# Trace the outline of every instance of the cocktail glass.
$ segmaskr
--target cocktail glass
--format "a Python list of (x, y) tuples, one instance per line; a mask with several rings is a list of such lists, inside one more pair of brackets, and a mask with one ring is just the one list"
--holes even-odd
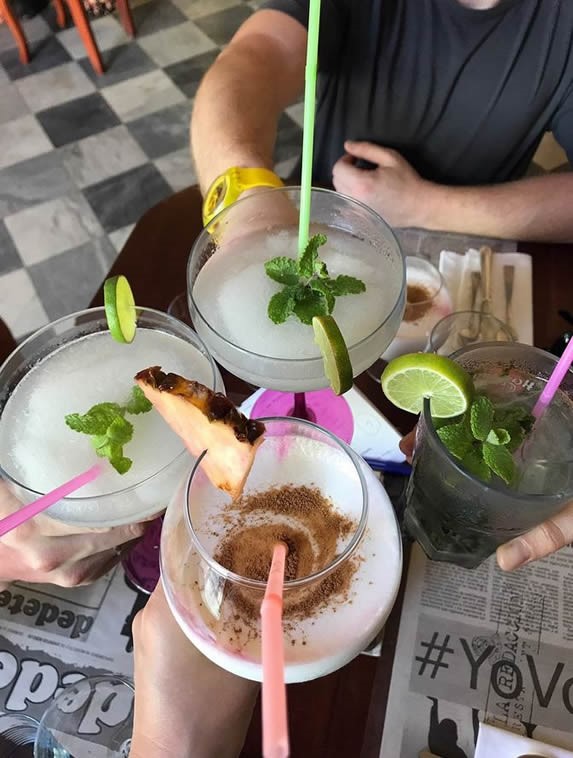
[[(223, 211), (202, 231), (193, 248), (188, 267), (189, 308), (194, 326), (216, 360), (235, 375), (257, 386), (269, 388), (253, 407), (252, 416), (290, 415), (311, 420), (329, 428), (346, 441), (352, 438), (353, 422), (348, 403), (329, 389), (320, 352), (314, 341), (312, 328), (291, 316), (282, 324), (274, 324), (266, 314), (269, 300), (281, 287), (265, 274), (264, 262), (278, 255), (296, 257), (300, 188), (291, 187), (263, 191), (245, 197)], [(355, 376), (365, 370), (387, 347), (396, 333), (403, 313), (405, 292), (405, 269), (404, 260), (395, 236), (378, 214), (360, 202), (328, 190), (312, 189), (311, 236), (322, 231), (329, 240), (319, 251), (332, 276), (344, 274), (360, 278), (366, 283), (366, 293), (337, 298), (333, 313), (345, 338)]]
[[(437, 433), (427, 400), (418, 424), (412, 474), (408, 484), (406, 496), (405, 526), (431, 559), (447, 561), (468, 568), (476, 567), (503, 543), (523, 533), (561, 510), (573, 496), (573, 373), (570, 371), (547, 411), (537, 422), (526, 440), (514, 455), (520, 470), (517, 487), (511, 487), (495, 476), (488, 483), (473, 475), (446, 449)], [(499, 343), (474, 344), (455, 353), (451, 356), (472, 375), (478, 392), (488, 395), (496, 407), (521, 406), (531, 411), (558, 358), (537, 348), (517, 343)]]
[[(162, 579), (169, 605), (182, 630), (201, 652), (223, 668), (245, 678), (262, 681), (260, 610), (266, 582), (225, 568), (218, 560), (220, 548), (230, 538), (234, 549), (247, 549), (246, 558), (266, 553), (262, 550), (250, 551), (248, 537), (270, 528), (284, 532), (291, 556), (312, 555), (312, 571), (285, 582), (283, 618), (287, 683), (309, 680), (336, 670), (362, 651), (382, 627), (390, 611), (399, 586), (402, 562), (400, 534), (392, 506), (379, 480), (353, 450), (334, 435), (308, 421), (282, 417), (262, 419), (266, 427), (264, 444), (259, 448), (243, 494), (243, 499), (282, 485), (316, 487), (333, 503), (334, 512), (351, 520), (350, 528), (338, 537), (327, 556), (321, 555), (327, 519), (310, 522), (302, 516), (260, 508), (237, 511), (228, 494), (213, 487), (197, 463), (186, 482), (181, 485), (168, 507), (163, 528), (161, 550)], [(266, 537), (268, 546), (269, 566), (274, 540)]]
[[(129, 397), (135, 372), (152, 365), (162, 365), (168, 370), (191, 375), (212, 389), (224, 389), (218, 370), (199, 337), (185, 325), (164, 313), (146, 308), (138, 308), (138, 327), (133, 344), (119, 344), (110, 337), (103, 308), (95, 308), (64, 317), (41, 329), (19, 345), (0, 368), (0, 476), (9, 482), (18, 498), (26, 504), (92, 465), (97, 458), (89, 437), (70, 430), (63, 420), (68, 413), (84, 413), (94, 404), (111, 401), (124, 403)], [(102, 528), (151, 519), (164, 510), (178, 482), (188, 471), (191, 460), (181, 440), (173, 433), (154, 410), (146, 414), (127, 416), (134, 426), (133, 440), (125, 446), (125, 455), (133, 458), (132, 468), (122, 477), (110, 467), (96, 481), (83, 488), (81, 496), (65, 498), (39, 517), (56, 519), (78, 529)], [(145, 537), (127, 557), (128, 576), (139, 587), (151, 592), (158, 579), (158, 524), (152, 524)]]
[(429, 335), (425, 351), (445, 355), (449, 355), (464, 347), (474, 344), (493, 341), (508, 342), (515, 342), (515, 338), (511, 328), (491, 314), (468, 310), (453, 312), (443, 318), (435, 324)]

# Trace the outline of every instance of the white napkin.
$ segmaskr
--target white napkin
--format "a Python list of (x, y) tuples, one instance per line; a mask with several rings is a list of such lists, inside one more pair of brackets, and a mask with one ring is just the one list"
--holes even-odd
[[(520, 343), (533, 344), (532, 264), (530, 255), (520, 253), (494, 253), (492, 260), (492, 310), (494, 315), (502, 321), (506, 322), (506, 313), (503, 265), (514, 265), (514, 280), (511, 307), (511, 326), (516, 330)], [(464, 255), (449, 251), (442, 251), (440, 255), (439, 268), (450, 294), (455, 311), (471, 309), (471, 271), (480, 271), (480, 256), (478, 250), (469, 249)], [(479, 290), (476, 301), (476, 309), (481, 308), (481, 293)]]
[(573, 758), (573, 754), (570, 750), (542, 743), (517, 734), (482, 723), (480, 726), (476, 748), (475, 758), (491, 758), (495, 756), (506, 758), (518, 758), (523, 755), (538, 755), (547, 758)]

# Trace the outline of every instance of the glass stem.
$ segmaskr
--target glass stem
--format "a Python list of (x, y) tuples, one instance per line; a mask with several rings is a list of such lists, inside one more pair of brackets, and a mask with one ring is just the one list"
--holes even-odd
[(303, 392), (299, 393), (294, 393), (294, 406), (291, 413), (292, 417), (301, 419), (306, 420), (311, 420), (307, 407), (306, 402), (306, 394)]

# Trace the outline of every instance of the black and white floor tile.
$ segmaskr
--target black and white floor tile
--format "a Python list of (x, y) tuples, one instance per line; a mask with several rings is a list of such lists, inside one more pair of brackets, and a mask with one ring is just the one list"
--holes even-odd
[[(188, 151), (188, 133), (192, 102), (201, 77), (240, 24), (252, 13), (257, 4), (231, 0), (132, 0), (136, 37), (130, 41), (114, 15), (91, 22), (107, 70), (103, 76), (95, 76), (75, 27), (57, 31), (52, 9), (23, 24), (34, 57), (27, 67), (19, 62), (14, 42), (5, 25), (0, 26), (0, 314), (18, 339), (56, 317), (86, 306), (137, 221), (146, 210), (170, 194), (196, 183)], [(296, 107), (282, 117), (276, 157), (287, 173), (300, 153), (302, 110)]]

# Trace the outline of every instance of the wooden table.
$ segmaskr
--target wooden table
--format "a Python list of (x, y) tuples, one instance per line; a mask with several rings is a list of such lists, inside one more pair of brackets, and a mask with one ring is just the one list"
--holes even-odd
[[(339, 671), (316, 681), (289, 686), (289, 717), (293, 758), (378, 758), (402, 598), (401, 594), (386, 626), (382, 657), (378, 659), (360, 656)], [(136, 226), (109, 274), (124, 273), (129, 279), (139, 303), (165, 311), (172, 299), (186, 288), (186, 264), (191, 247), (201, 227), (200, 196), (194, 187), (171, 197), (146, 213)], [(539, 245), (520, 245), (519, 249), (532, 254), (533, 261), (535, 344), (547, 348), (564, 330), (565, 326), (557, 312), (559, 308), (573, 309), (573, 246)], [(384, 399), (378, 385), (363, 375), (356, 383), (399, 429), (406, 431), (413, 425), (413, 418), (396, 412)], [(261, 755), (260, 714), (256, 711), (242, 754), (243, 758), (257, 758)], [(239, 381), (224, 371), (225, 384), (231, 391), (240, 392), (242, 387)], [(0, 359), (10, 346), (9, 337), (0, 329)], [(102, 304), (101, 288), (92, 300), (92, 305)]]

